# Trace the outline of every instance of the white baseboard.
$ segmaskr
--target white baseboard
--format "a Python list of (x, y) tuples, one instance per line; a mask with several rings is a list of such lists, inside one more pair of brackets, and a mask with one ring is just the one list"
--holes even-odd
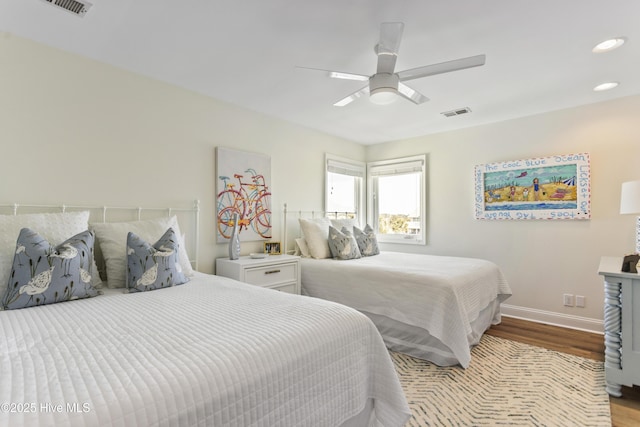
[(541, 310), (505, 304), (501, 304), (501, 311), (503, 316), (512, 317), (535, 322), (542, 323), (573, 329), (602, 334), (604, 333), (603, 320), (596, 319)]

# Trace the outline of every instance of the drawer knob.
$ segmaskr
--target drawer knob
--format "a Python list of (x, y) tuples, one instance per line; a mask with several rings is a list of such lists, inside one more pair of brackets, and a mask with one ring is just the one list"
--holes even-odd
[(264, 275), (278, 273), (282, 270), (278, 269), (277, 270), (273, 270), (265, 271)]

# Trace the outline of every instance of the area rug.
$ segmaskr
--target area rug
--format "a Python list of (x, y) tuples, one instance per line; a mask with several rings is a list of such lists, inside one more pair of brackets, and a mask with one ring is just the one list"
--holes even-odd
[(471, 364), (466, 370), (459, 367), (439, 367), (431, 363), (398, 353), (391, 353), (413, 415), (407, 426), (592, 426), (611, 426), (609, 399), (605, 390), (604, 363), (491, 336), (486, 334), (473, 350)]

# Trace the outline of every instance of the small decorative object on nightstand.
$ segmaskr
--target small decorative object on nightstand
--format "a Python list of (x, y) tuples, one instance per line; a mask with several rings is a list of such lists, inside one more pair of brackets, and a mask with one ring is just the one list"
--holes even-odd
[(232, 233), (230, 237), (229, 246), (229, 257), (231, 260), (235, 260), (239, 258), (240, 252), (240, 243), (238, 226), (239, 220), (239, 214), (235, 213), (233, 217), (233, 226)]
[(258, 259), (247, 256), (243, 256), (236, 260), (231, 260), (228, 258), (218, 258), (216, 261), (216, 275), (227, 277), (247, 283), (293, 294), (301, 294), (301, 289), (300, 257), (291, 255), (275, 255), (262, 259)]
[(264, 245), (264, 252), (271, 255), (280, 255), (281, 253), (281, 246), (280, 242), (275, 242), (271, 241), (269, 242), (265, 242)]

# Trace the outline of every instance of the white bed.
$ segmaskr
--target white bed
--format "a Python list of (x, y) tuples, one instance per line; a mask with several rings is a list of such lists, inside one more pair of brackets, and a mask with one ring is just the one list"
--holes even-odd
[[(430, 361), (442, 366), (460, 365), (465, 368), (469, 366), (472, 347), (479, 343), (483, 333), (493, 324), (499, 323), (501, 319), (500, 304), (511, 295), (511, 290), (498, 266), (488, 260), (422, 254), (380, 251), (375, 231), (369, 225), (359, 226), (354, 212), (289, 211), (285, 203), (284, 208), (284, 232), (285, 250), (293, 243), (296, 253), (302, 257), (301, 266), (302, 294), (343, 304), (364, 313), (374, 322), (389, 349)], [(293, 242), (288, 241), (288, 235), (294, 235)]]
[(378, 255), (346, 260), (302, 258), (302, 288), (304, 294), (353, 307), (370, 317), (381, 333), (388, 348), (445, 366), (459, 364), (466, 368), (471, 360), (470, 348), (478, 343), (482, 335), (492, 324), (500, 323), (500, 303), (511, 295), (511, 291), (499, 268), (495, 264), (485, 260), (392, 252), (382, 252)]
[(244, 284), (230, 279), (195, 272), (187, 283), (152, 291), (124, 293), (122, 289), (103, 289), (103, 295), (66, 302), (0, 311), (0, 425), (23, 426), (79, 425), (84, 426), (364, 426), (403, 426), (411, 415), (388, 352), (373, 323), (365, 316), (353, 309), (327, 301), (287, 294)]

